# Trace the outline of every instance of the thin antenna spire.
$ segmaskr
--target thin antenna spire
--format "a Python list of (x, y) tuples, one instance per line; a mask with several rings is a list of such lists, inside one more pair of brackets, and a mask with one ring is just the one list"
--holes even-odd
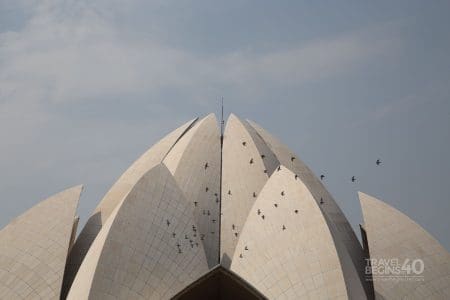
[(222, 95), (221, 102), (221, 144), (223, 144), (223, 139), (224, 123), (224, 106), (223, 101), (224, 99)]

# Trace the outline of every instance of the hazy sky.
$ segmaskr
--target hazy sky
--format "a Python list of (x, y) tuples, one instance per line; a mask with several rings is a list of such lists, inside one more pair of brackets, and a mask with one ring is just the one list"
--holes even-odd
[[(82, 183), (86, 186), (78, 208), (83, 223), (109, 188), (128, 166), (162, 136), (193, 117), (217, 111), (220, 97), (225, 97), (225, 110), (257, 122), (293, 149), (317, 173), (326, 175), (325, 184), (356, 229), (361, 220), (358, 190), (380, 198), (409, 215), (450, 249), (450, 18), (450, 1), (444, 1), (198, 1), (89, 0), (71, 1), (0, 0), (0, 228), (39, 201), (68, 187)], [(384, 162), (380, 168), (374, 164), (378, 157)], [(356, 175), (357, 183), (349, 182), (352, 175)]]

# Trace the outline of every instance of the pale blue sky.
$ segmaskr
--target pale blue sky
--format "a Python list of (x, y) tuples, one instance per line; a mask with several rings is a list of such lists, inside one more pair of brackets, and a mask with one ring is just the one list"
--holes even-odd
[[(326, 185), (346, 214), (355, 229), (362, 219), (356, 192), (360, 190), (380, 198), (409, 215), (450, 249), (450, 81), (450, 1), (144, 1), (68, 0), (62, 1), (0, 0), (0, 220), (0, 227), (39, 201), (63, 189), (81, 183), (86, 186), (78, 209), (83, 222), (104, 194), (125, 169), (143, 152), (166, 133), (193, 117), (217, 111), (220, 97), (225, 97), (226, 111), (256, 121), (288, 145), (318, 174), (326, 173)], [(382, 158), (383, 166), (375, 167), (376, 158)], [(356, 175), (357, 183), (349, 182), (352, 175)]]

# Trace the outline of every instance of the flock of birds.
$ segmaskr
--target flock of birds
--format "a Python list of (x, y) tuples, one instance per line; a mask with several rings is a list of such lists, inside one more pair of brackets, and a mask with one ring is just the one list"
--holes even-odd
[[(189, 241), (191, 248), (194, 248), (194, 243), (198, 248), (198, 240), (189, 239), (189, 235), (185, 234), (185, 239)], [(197, 228), (193, 225), (192, 227), (194, 239), (197, 237)], [(180, 241), (178, 241), (177, 244), (178, 254), (182, 253)], [(378, 167), (382, 163), (380, 159), (377, 159), (375, 163)], [(350, 179), (352, 183), (356, 182), (356, 177), (353, 175)], [(215, 193), (216, 203), (219, 203), (218, 193)], [(206, 234), (200, 234), (200, 240), (204, 240)], [(209, 166), (208, 161), (204, 165), (205, 172)], [(238, 230), (235, 225), (236, 224), (232, 224), (232, 231)], [(166, 224), (169, 228), (171, 224), (170, 220), (166, 220)], [(320, 180), (324, 180), (326, 175), (322, 174), (320, 176)], [(199, 203), (196, 200), (193, 205), (197, 208)], [(175, 238), (177, 233), (173, 232), (171, 237)], [(252, 157), (249, 162), (251, 164), (255, 163), (254, 162)], [(282, 231), (286, 230), (285, 225), (282, 225)], [(256, 210), (259, 216), (261, 213), (260, 209)], [(320, 204), (324, 204), (324, 201), (321, 197)], [(207, 193), (210, 189), (206, 186), (205, 190)], [(232, 195), (231, 190), (228, 190), (228, 195)], [(238, 232), (234, 232), (235, 237), (238, 237)], [(246, 142), (241, 142), (244, 147), (246, 146)], [(256, 192), (253, 192), (253, 197), (256, 198)], [(203, 215), (206, 215), (206, 211), (207, 210), (203, 210)], [(292, 163), (295, 159), (295, 157), (291, 157)], [(281, 196), (284, 196), (284, 191), (281, 191)], [(216, 219), (213, 219), (212, 222), (216, 224)], [(265, 155), (261, 155), (261, 158), (265, 159)], [(279, 172), (281, 169), (281, 165), (277, 169)], [(208, 209), (207, 214), (210, 217), (210, 212)], [(239, 258), (243, 258), (243, 254), (241, 253)], [(262, 219), (264, 220), (266, 216), (262, 215)], [(293, 211), (298, 215), (298, 210)], [(295, 179), (297, 179), (299, 175), (295, 175)], [(277, 202), (273, 206), (278, 207)], [(245, 250), (249, 250), (247, 246), (245, 246)], [(263, 171), (267, 174), (267, 169)], [(216, 233), (213, 230), (211, 233), (212, 234)]]
[[(377, 166), (380, 166), (382, 162), (381, 161), (380, 159), (377, 159), (375, 163), (376, 163)], [(353, 183), (356, 182), (356, 177), (353, 175), (351, 178), (351, 182)], [(322, 181), (325, 177), (325, 175), (323, 174), (322, 175), (321, 173), (320, 178)]]

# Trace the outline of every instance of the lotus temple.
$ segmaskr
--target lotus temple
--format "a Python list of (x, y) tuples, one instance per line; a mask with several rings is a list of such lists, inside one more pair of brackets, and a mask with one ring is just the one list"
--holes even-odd
[(450, 299), (450, 253), (433, 237), (406, 215), (382, 201), (363, 193), (359, 193), (363, 219), (358, 232), (354, 231), (340, 208), (321, 182), (297, 155), (256, 123), (230, 115), (225, 125), (217, 120), (214, 114), (190, 121), (168, 134), (137, 159), (117, 180), (99, 203), (83, 227), (78, 229), (77, 207), (83, 186), (71, 187), (42, 201), (16, 218), (0, 231), (0, 299), (68, 299), (72, 300), (99, 299)]

